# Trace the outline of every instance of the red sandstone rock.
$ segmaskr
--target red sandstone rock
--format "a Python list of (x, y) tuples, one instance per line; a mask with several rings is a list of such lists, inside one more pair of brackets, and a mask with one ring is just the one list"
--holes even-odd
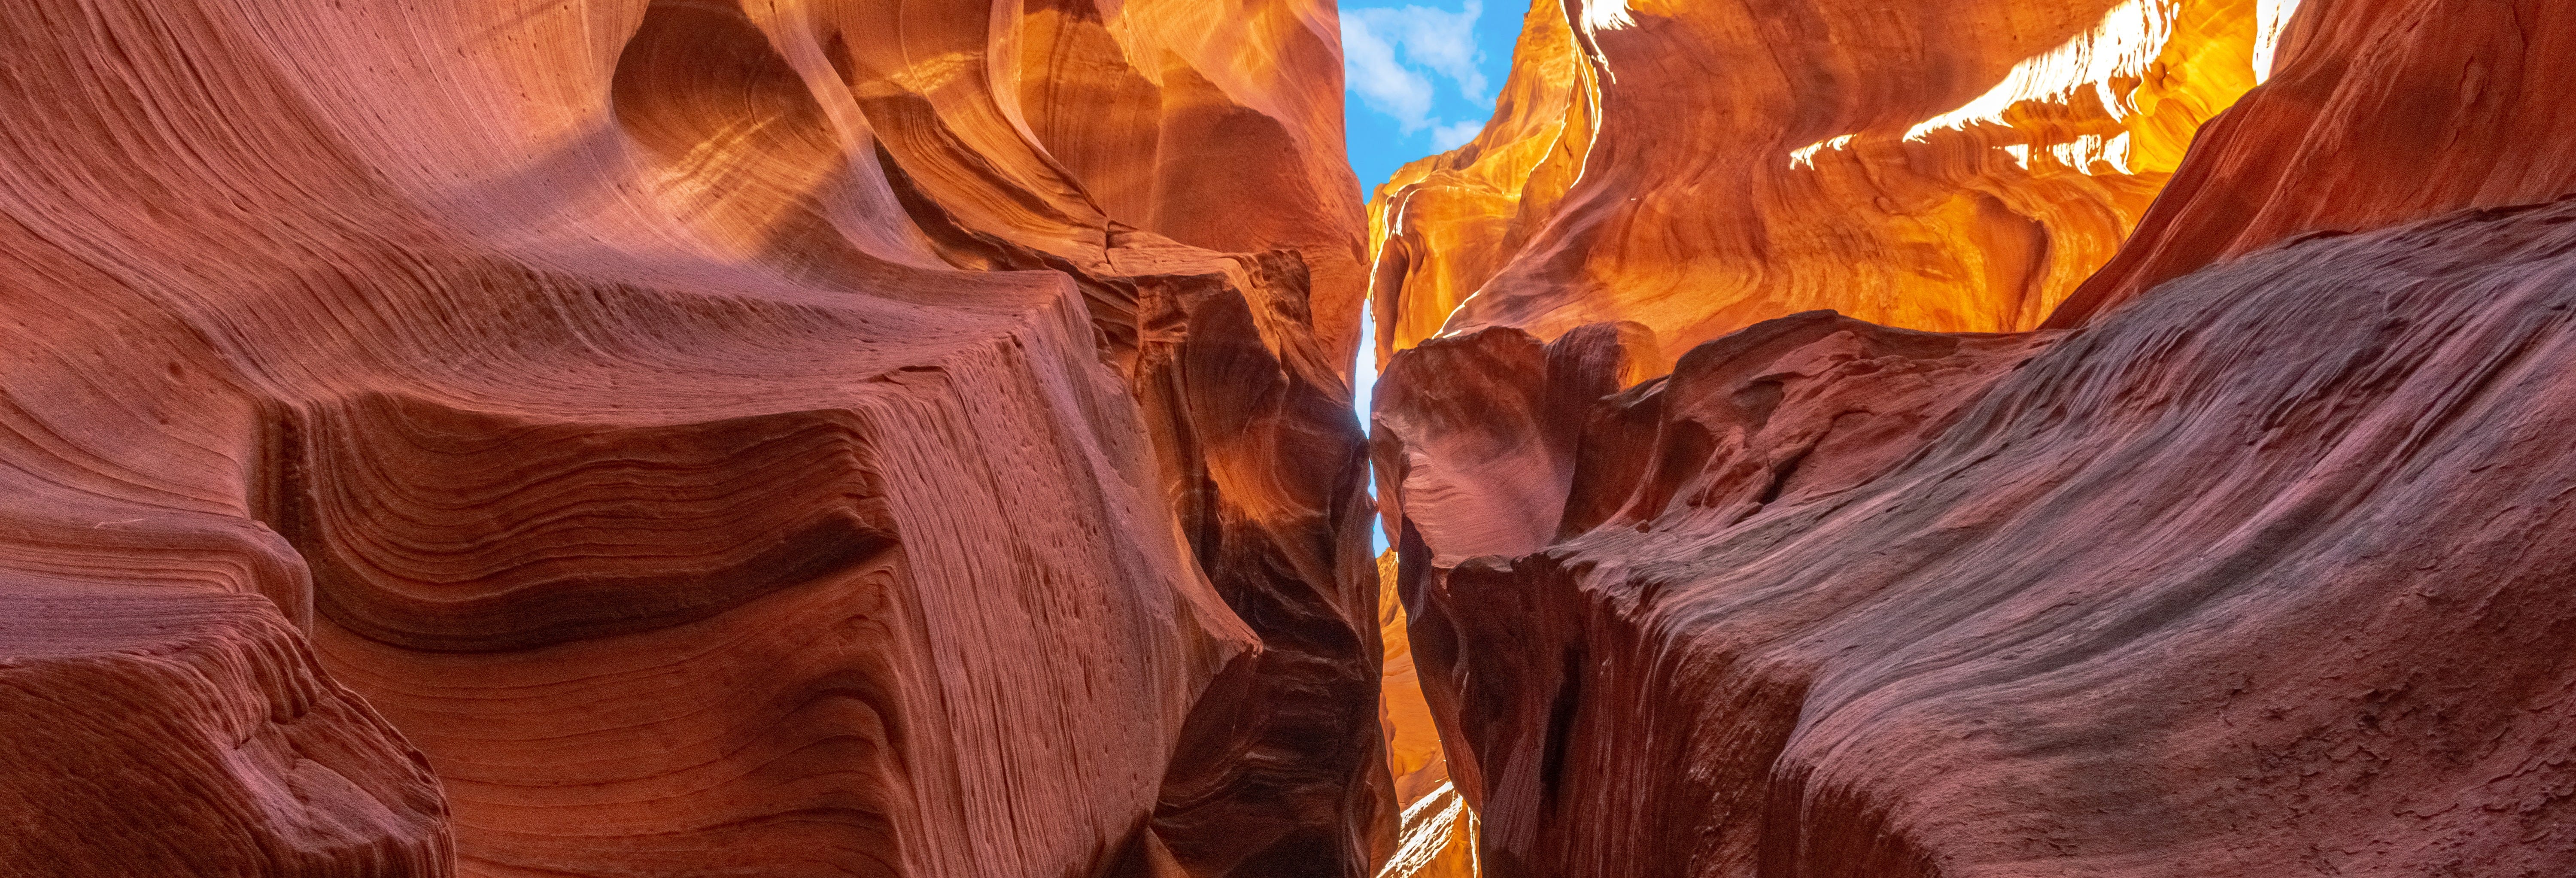
[[(2565, 113), (2539, 81), (2576, 24), (2540, 3), (2309, 0), (2278, 81), (2206, 137), (2125, 254), (2038, 334), (1934, 333), (2029, 327), (2126, 229), (2190, 131), (2257, 77), (2267, 5), (2227, 1), (1537, 8), (1504, 111), (1469, 150), (1414, 167), (1381, 211), (1375, 275), (1390, 346), (1456, 329), (1391, 361), (1373, 443), (1406, 612), (1382, 613), (1364, 546), (1361, 438), (1344, 412), (1361, 243), (1339, 142), (1330, 11), (1304, 2), (924, 3), (608, 0), (547, 6), (45, 1), (0, 38), (0, 574), (0, 870), (41, 875), (837, 874), (1186, 876), (1559, 875), (2563, 874), (2574, 869), (2569, 577), (2576, 204), (2514, 208), (2564, 191)], [(1995, 91), (2132, 21), (2167, 38), (2099, 77)], [(2126, 135), (2129, 166), (2091, 150)], [(1419, 702), (1378, 686), (1414, 673)]]
[(2073, 338), (1997, 337), (1989, 354), (1940, 353), (1951, 337), (1850, 327), (1807, 316), (1763, 324), (1692, 353), (1671, 377), (1606, 400), (1585, 435), (1578, 487), (1629, 501), (1568, 506), (1569, 537), (1519, 558), (1478, 557), (1416, 579), (1415, 653), (1456, 711), (1452, 774), (1475, 778), (1491, 874), (1894, 875), (2430, 874), (2555, 875), (2576, 867), (2565, 748), (2576, 670), (2553, 644), (2576, 619), (2561, 587), (2576, 570), (2571, 447), (2551, 438), (2576, 428), (2576, 305), (2575, 204), (2504, 215), (2469, 215), (2261, 254), (2163, 287)]
[[(1813, 312), (1776, 318), (1691, 349), (1667, 375), (1597, 400), (1580, 420), (1538, 416), (1559, 387), (1607, 384), (1627, 353), (1568, 371), (1553, 364), (1612, 333), (1602, 324), (1551, 341), (1503, 327), (1435, 339), (1395, 356), (1378, 391), (1375, 444), (1417, 663), (1458, 786), (1481, 811), (1484, 867), (1496, 876), (2558, 875), (2576, 871), (2575, 663), (2557, 645), (2576, 629), (2576, 445), (2576, 201), (2443, 211), (2556, 196), (2560, 114), (2527, 59), (2576, 35), (2576, 20), (2532, 4), (2331, 2), (2302, 10), (2290, 66), (2187, 158), (2165, 203), (2100, 287), (2129, 293), (2074, 302), (2061, 329), (2010, 335), (1927, 334)], [(2459, 138), (2380, 191), (2335, 194), (2395, 168), (2386, 145), (2421, 122), (2384, 115), (2462, 88), (2466, 69), (2496, 101), (2447, 128)], [(2352, 217), (2361, 234), (2300, 235), (2313, 217)]]
[[(0, 830), (44, 874), (769, 874), (1362, 874), (1393, 842), (1394, 809), (1376, 724), (1377, 588), (1365, 549), (1365, 458), (1343, 380), (1357, 317), (1359, 219), (1341, 158), (1330, 10), (1295, 2), (1016, 5), (607, 0), (572, 4), (38, 3), (0, 34), (0, 409), (0, 574), (79, 597), (22, 601), (33, 627), (0, 627), (0, 648), (27, 697), (0, 716), (0, 739), (45, 753), (45, 782), (9, 783), (0, 818), (118, 812), (108, 831)], [(164, 739), (174, 757), (238, 748), (237, 762), (64, 784)], [(248, 650), (266, 664), (189, 680), (122, 670), (135, 654), (225, 657)], [(310, 703), (321, 718), (267, 730), (258, 705)], [(199, 713), (110, 709), (202, 700)]]
[(0, 655), (0, 762), (7, 766), (0, 802), (9, 824), (0, 834), (0, 863), (10, 875), (405, 876), (444, 873), (453, 852), (438, 780), (398, 733), (359, 697), (331, 681), (271, 603), (255, 595), (184, 592), (153, 586), (105, 586), (13, 577), (0, 588), (7, 643)]

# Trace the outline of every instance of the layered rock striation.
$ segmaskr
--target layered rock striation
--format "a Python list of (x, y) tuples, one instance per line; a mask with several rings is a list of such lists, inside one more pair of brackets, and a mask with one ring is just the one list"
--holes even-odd
[(1362, 875), (1392, 846), (1396, 815), (1377, 725), (1378, 591), (1365, 543), (1365, 457), (1344, 378), (1356, 332), (1361, 224), (1341, 146), (1332, 11), (1305, 3), (960, 4), (626, 0), (558, 4), (64, 3), (18, 10), (0, 79), (0, 455), (0, 574), (15, 623), (0, 627), (0, 745), (36, 778), (0, 784), (13, 875), (181, 875)]
[(2032, 329), (2115, 251), (2174, 169), (2197, 127), (2265, 77), (2290, 4), (2251, 0), (1922, 3), (1806, 0), (1756, 3), (1536, 3), (1529, 12), (1495, 116), (1467, 146), (1407, 166), (1371, 200), (1374, 308), (1381, 356), (1437, 335), (1512, 326), (1549, 339), (1589, 322), (1634, 322), (1656, 332), (1664, 368), (1692, 346), (1772, 316), (1823, 307), (1875, 322), (1941, 331), (1999, 332)]
[[(1482, 867), (1491, 875), (2556, 875), (2576, 868), (2566, 736), (2576, 725), (2576, 663), (2552, 648), (2576, 622), (2563, 585), (2576, 575), (2576, 462), (2562, 437), (2576, 422), (2576, 200), (2556, 174), (2569, 145), (2533, 60), (2576, 34), (2576, 19), (2545, 3), (2310, 1), (2289, 25), (2276, 75), (2203, 133), (2135, 239), (2038, 331), (1969, 334), (1811, 310), (1780, 315), (1686, 350), (1658, 377), (1671, 340), (1638, 323), (1466, 325), (1394, 355), (1378, 390), (1373, 441), (1417, 667), (1457, 787), (1480, 813)], [(2423, 106), (2476, 105), (2429, 121)]]
[[(1468, 147), (1409, 166), (1362, 211), (1341, 151), (1334, 11), (1302, 0), (874, 4), (836, 0), (590, 0), (549, 4), (39, 0), (0, 37), (0, 437), (0, 873), (49, 876), (1021, 875), (1144, 878), (1547, 876), (2562, 875), (2574, 870), (2576, 447), (2576, 122), (2548, 75), (2576, 44), (2576, 8), (2537, 0), (2136, 0), (1535, 4), (1495, 117)], [(1367, 435), (1347, 409), (1363, 297), (1390, 352)], [(1368, 557), (1371, 473), (1394, 552)]]

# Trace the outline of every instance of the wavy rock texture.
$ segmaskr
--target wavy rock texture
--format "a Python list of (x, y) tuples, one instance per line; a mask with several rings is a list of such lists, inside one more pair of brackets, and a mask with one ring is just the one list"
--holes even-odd
[(1751, 3), (1534, 4), (1494, 118), (1470, 144), (1404, 168), (1372, 200), (1373, 294), (1381, 357), (1435, 335), (1505, 325), (1550, 338), (1589, 322), (1635, 321), (1656, 333), (1664, 367), (1694, 345), (1773, 316), (1822, 307), (1878, 323), (1949, 332), (2032, 329), (2115, 251), (2171, 173), (2198, 126), (2260, 80), (2289, 4), (2264, 0), (2116, 0), (1881, 3), (1876, 0), (1767, 0)]
[(1300, 2), (1005, 5), (625, 0), (548, 4), (45, 2), (14, 15), (0, 79), (0, 406), (0, 567), (22, 624), (0, 629), (13, 700), (0, 739), (50, 760), (44, 783), (0, 783), (8, 823), (100, 829), (0, 834), (34, 874), (919, 875), (1361, 875), (1394, 844), (1395, 812), (1377, 722), (1377, 589), (1365, 547), (1365, 457), (1345, 386), (1359, 286), (1360, 222), (1341, 152), (1332, 13)]
[[(1376, 396), (1374, 445), (1416, 664), (1456, 787), (1480, 812), (1482, 868), (1495, 876), (2559, 875), (2576, 869), (2575, 663), (2553, 645), (2576, 629), (2564, 588), (2576, 565), (2576, 404), (2576, 201), (2551, 199), (2566, 143), (2527, 54), (2576, 36), (2576, 21), (2535, 4), (2349, 2), (2303, 7), (2283, 74), (2200, 140), (2176, 178), (2213, 181), (2286, 165), (2277, 188), (2169, 189), (2162, 216), (2103, 277), (2167, 266), (2180, 275), (2126, 299), (2069, 304), (2068, 328), (1995, 335), (1898, 329), (1820, 310), (1774, 318), (1691, 349), (1658, 379), (1659, 340), (1633, 324), (1597, 323), (1556, 335), (1495, 326), (1429, 340), (1392, 358)], [(2494, 102), (2452, 146), (2374, 204), (2348, 205), (2300, 180), (2359, 180), (2387, 166), (2380, 140), (2414, 131), (2408, 100), (2462, 94), (2464, 70)], [(2376, 216), (2375, 232), (2295, 235), (2232, 258), (2175, 266), (2176, 242), (2299, 232), (2252, 218)], [(2294, 105), (2315, 114), (2304, 138), (2239, 137)], [(2470, 192), (2547, 202), (2454, 212)]]
[(258, 596), (12, 577), (0, 591), (9, 644), (0, 662), (0, 753), (10, 767), (0, 803), (11, 824), (0, 836), (0, 861), (12, 875), (406, 876), (443, 873), (454, 853), (438, 779), (392, 727), (355, 694), (331, 681), (274, 605)]

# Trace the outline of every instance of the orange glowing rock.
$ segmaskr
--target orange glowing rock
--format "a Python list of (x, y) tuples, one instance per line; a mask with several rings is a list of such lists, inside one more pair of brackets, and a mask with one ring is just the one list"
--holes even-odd
[(2034, 327), (2118, 246), (2175, 166), (2195, 129), (2260, 79), (2280, 16), (2257, 0), (2094, 0), (2072, 3), (1917, 4), (1822, 0), (1774, 15), (1740, 5), (1597, 1), (1579, 5), (1534, 5), (1493, 123), (1465, 147), (1405, 167), (1371, 201), (1373, 298), (1381, 356), (1435, 335), (1509, 325), (1548, 339), (1587, 322), (1633, 321), (1655, 332), (1665, 365), (1691, 346), (1763, 319), (1820, 307), (1888, 325), (1947, 331), (2011, 331)]
[(2421, 0), (2333, 0), (2282, 36), (2280, 73), (2265, 87), (2209, 125), (2192, 163), (2144, 219), (2134, 240), (2050, 319), (2050, 326), (2075, 327), (2162, 282), (2297, 236), (2362, 232), (2472, 207), (2488, 208), (2550, 200), (2576, 191), (2576, 156), (2562, 146), (2576, 142), (2576, 114), (2551, 70), (2558, 60), (2576, 56), (2576, 7), (2551, 3), (2513, 3), (2464, 12), (2452, 5)]

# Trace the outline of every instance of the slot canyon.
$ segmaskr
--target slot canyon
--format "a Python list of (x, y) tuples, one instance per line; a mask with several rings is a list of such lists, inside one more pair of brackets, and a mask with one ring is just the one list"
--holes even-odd
[(2576, 4), (2562, 0), (1539, 0), (1522, 10), (1485, 118), (1385, 180), (1354, 170), (1348, 9), (1308, 0), (20, 0), (0, 28), (0, 828), (4, 878), (255, 876), (406, 878), (2183, 878), (2576, 876), (2576, 92)]

